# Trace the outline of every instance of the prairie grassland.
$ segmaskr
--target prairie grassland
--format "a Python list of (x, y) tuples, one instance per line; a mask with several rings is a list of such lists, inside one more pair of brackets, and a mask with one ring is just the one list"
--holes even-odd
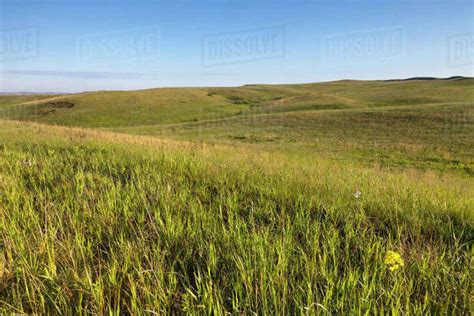
[(474, 172), (474, 103), (452, 103), (430, 104), (376, 108), (368, 108), (297, 111), (278, 113), (266, 113), (179, 124), (124, 127), (107, 129), (127, 133), (146, 135), (155, 135), (166, 138), (232, 145), (247, 145), (258, 151), (262, 149), (288, 153), (289, 152), (299, 153), (304, 156), (321, 155), (336, 161), (360, 162), (369, 165), (378, 164), (386, 167), (403, 169), (407, 167), (428, 170), (447, 171), (472, 176)]
[[(177, 313), (214, 314), (233, 313), (282, 314), (420, 314), (469, 314), (472, 308), (473, 290), (472, 275), (474, 227), (473, 177), (450, 172), (425, 171), (417, 169), (389, 170), (383, 167), (365, 167), (356, 161), (330, 159), (316, 153), (310, 156), (241, 144), (232, 146), (170, 140), (12, 121), (0, 121), (0, 313), (120, 314)], [(386, 260), (392, 251), (401, 257), (397, 267)]]
[[(182, 123), (264, 113), (280, 113), (316, 110), (329, 110), (413, 106), (425, 104), (472, 103), (474, 99), (474, 77), (455, 80), (401, 81), (390, 82), (378, 81), (356, 81), (352, 80), (307, 84), (279, 85), (248, 85), (231, 88), (168, 88), (131, 91), (106, 91), (72, 94), (60, 96), (30, 95), (0, 96), (0, 118), (5, 118), (71, 126), (102, 128), (117, 128), (164, 124)], [(50, 102), (59, 100), (70, 102), (75, 106), (64, 108), (56, 107)]]

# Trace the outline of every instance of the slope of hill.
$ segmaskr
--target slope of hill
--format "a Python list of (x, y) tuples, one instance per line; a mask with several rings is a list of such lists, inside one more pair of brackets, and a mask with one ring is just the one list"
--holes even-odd
[(0, 120), (0, 313), (59, 314), (220, 314), (242, 314), (251, 311), (257, 314), (366, 314), (375, 310), (398, 314), (469, 314), (472, 296), (472, 243), (474, 236), (472, 178), (460, 178), (448, 174), (438, 177), (429, 172), (397, 171), (391, 169), (362, 167), (356, 162), (336, 162), (312, 155), (299, 156), (286, 152), (266, 152), (262, 147), (226, 146), (164, 140), (150, 137)]
[(181, 140), (191, 140), (224, 144), (242, 144), (272, 150), (298, 152), (305, 155), (317, 154), (338, 160), (357, 160), (371, 164), (375, 163), (392, 167), (413, 167), (443, 171), (454, 171), (474, 175), (474, 103), (446, 103), (399, 107), (365, 108), (357, 108), (348, 110), (302, 111), (239, 116), (230, 118), (180, 124), (112, 128), (111, 130), (127, 133), (156, 136)]
[(67, 95), (0, 95), (0, 153), (0, 313), (59, 314), (228, 314), (370, 314), (377, 311), (393, 314), (468, 314), (472, 308), (472, 274), (474, 227), (474, 79), (418, 80), (399, 81), (348, 81), (292, 85), (250, 85), (232, 88), (193, 88), (159, 89), (124, 92), (96, 92)]
[(323, 83), (283, 85), (249, 85), (231, 88), (195, 88), (153, 89), (136, 91), (94, 92), (60, 96), (54, 95), (0, 96), (0, 117), (52, 124), (98, 128), (134, 134), (145, 134), (177, 139), (230, 144), (241, 144), (262, 147), (268, 150), (274, 150), (316, 154), (339, 160), (357, 160), (366, 164), (376, 164), (394, 167), (412, 167), (442, 171), (453, 171), (463, 174), (472, 174), (474, 169), (473, 141), (474, 137), (474, 78), (433, 79), (423, 80), (414, 77), (412, 80), (386, 81), (361, 81), (347, 80)]
[[(474, 78), (463, 80), (439, 80), (390, 82), (374, 81), (345, 81), (309, 84), (285, 85), (250, 85), (232, 88), (193, 88), (155, 89), (135, 91), (96, 92), (59, 96), (28, 96), (24, 97), (0, 96), (0, 117), (72, 126), (95, 127), (119, 127), (190, 122), (241, 115), (251, 115), (261, 113), (285, 112), (309, 110), (345, 109), (372, 107), (416, 105), (429, 103), (472, 102), (474, 98)], [(56, 106), (51, 99), (72, 103), (71, 107)]]

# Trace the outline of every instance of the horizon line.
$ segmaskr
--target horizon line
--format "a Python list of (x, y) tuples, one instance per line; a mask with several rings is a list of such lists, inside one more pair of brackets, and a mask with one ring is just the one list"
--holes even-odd
[[(86, 90), (80, 90), (72, 92), (56, 91), (43, 91), (39, 92), (33, 91), (0, 91), (0, 95), (25, 94), (74, 94), (100, 92), (140, 91), (144, 90), (167, 89), (218, 88), (232, 88), (256, 85), (294, 85), (315, 84), (345, 81), (380, 81), (384, 82), (405, 81), (453, 80), (474, 79), (473, 76), (452, 75), (447, 77), (427, 76), (415, 76), (404, 78), (376, 79), (361, 79), (345, 78), (329, 80), (285, 83), (247, 83), (238, 85), (214, 86), (203, 85), (185, 86), (159, 86), (150, 88), (128, 89), (108, 89)], [(159, 74), (149, 73), (130, 73), (108, 72), (61, 71), (29, 70), (0, 70), (0, 76), (5, 74), (51, 76), (60, 76), (78, 78), (97, 78), (108, 79), (112, 78), (121, 79), (143, 79), (156, 77)], [(234, 73), (201, 73), (201, 75), (225, 76), (232, 75), (238, 75)]]

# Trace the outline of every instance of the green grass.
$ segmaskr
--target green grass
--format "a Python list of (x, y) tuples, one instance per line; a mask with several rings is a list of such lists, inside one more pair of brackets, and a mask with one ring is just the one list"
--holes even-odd
[[(229, 144), (252, 144), (267, 150), (287, 151), (324, 155), (335, 160), (358, 161), (367, 165), (375, 164), (400, 168), (417, 168), (426, 170), (453, 171), (461, 174), (472, 175), (474, 166), (473, 148), (474, 130), (474, 78), (454, 80), (366, 81), (343, 81), (309, 84), (281, 85), (249, 85), (231, 88), (172, 88), (134, 91), (108, 91), (56, 96), (3, 96), (4, 100), (0, 102), (0, 118), (34, 121), (42, 123), (97, 128), (135, 134), (156, 135), (168, 138)], [(59, 107), (53, 103), (60, 101), (72, 102), (73, 107)]]
[[(319, 84), (270, 86), (263, 85), (234, 88), (159, 89), (130, 92), (103, 92), (58, 96), (0, 97), (1, 116), (21, 121), (0, 120), (0, 313), (71, 314), (309, 314), (469, 314), (473, 303), (474, 179), (473, 79), (450, 81), (363, 82), (347, 81)], [(392, 272), (385, 258), (393, 253), (400, 255), (405, 264)], [(72, 102), (72, 107), (61, 106), (58, 101)]]
[(58, 99), (74, 103), (72, 108), (53, 108), (48, 100), (42, 100), (20, 104), (8, 108), (3, 117), (65, 125), (78, 125), (86, 127), (133, 126), (137, 125), (191, 121), (200, 119), (204, 117), (213, 116), (217, 117), (235, 114), (240, 110), (240, 106), (232, 106), (225, 98), (217, 96), (210, 98), (204, 90), (194, 89), (161, 89), (157, 90), (130, 91), (124, 92), (97, 92), (63, 96)]
[[(130, 127), (134, 126), (179, 123), (220, 118), (238, 115), (311, 110), (344, 109), (391, 106), (401, 106), (434, 103), (472, 102), (474, 98), (474, 79), (458, 80), (412, 81), (391, 82), (373, 81), (345, 81), (311, 84), (285, 85), (249, 85), (232, 88), (172, 88), (131, 91), (107, 91), (75, 94), (60, 96), (53, 96), (49, 99), (45, 96), (16, 96), (0, 96), (0, 117), (63, 125), (90, 127)], [(73, 103), (75, 107), (59, 109), (51, 107), (50, 100), (65, 100)], [(25, 102), (20, 102), (23, 97)]]
[(285, 152), (291, 151), (309, 155), (322, 155), (336, 160), (359, 161), (368, 164), (377, 164), (393, 167), (413, 167), (429, 170), (452, 171), (473, 176), (474, 168), (474, 109), (473, 103), (457, 104), (447, 103), (410, 106), (404, 107), (385, 107), (381, 109), (368, 108), (347, 110), (301, 111), (240, 116), (226, 119), (213, 120), (184, 124), (160, 125), (114, 128), (113, 130), (128, 133), (151, 135), (184, 140), (192, 140), (228, 144), (247, 144), (256, 147)]
[(28, 102), (35, 102), (60, 96), (58, 95), (53, 95), (45, 94), (41, 95), (31, 94), (0, 94), (0, 105), (4, 106), (7, 105), (13, 105), (20, 104)]
[[(19, 123), (2, 122), (0, 221), (2, 259), (0, 303), (1, 312), (54, 313), (82, 312), (87, 313), (199, 312), (266, 313), (365, 313), (373, 311), (417, 313), (468, 313), (472, 294), (471, 274), (473, 227), (472, 181), (446, 175), (442, 177), (416, 172), (390, 172), (341, 163), (337, 165), (321, 158), (316, 160), (284, 155), (257, 153), (250, 149), (159, 141), (152, 138), (65, 129)], [(397, 251), (405, 259), (405, 267), (391, 272), (383, 261), (387, 251)], [(358, 200), (352, 194), (357, 190), (363, 193)]]

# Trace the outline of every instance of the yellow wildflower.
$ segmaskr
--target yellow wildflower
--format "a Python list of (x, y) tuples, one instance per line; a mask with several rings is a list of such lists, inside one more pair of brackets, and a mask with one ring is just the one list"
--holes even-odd
[(388, 251), (385, 257), (384, 262), (388, 267), (390, 271), (395, 271), (404, 266), (404, 261), (400, 254), (396, 252), (392, 251)]

